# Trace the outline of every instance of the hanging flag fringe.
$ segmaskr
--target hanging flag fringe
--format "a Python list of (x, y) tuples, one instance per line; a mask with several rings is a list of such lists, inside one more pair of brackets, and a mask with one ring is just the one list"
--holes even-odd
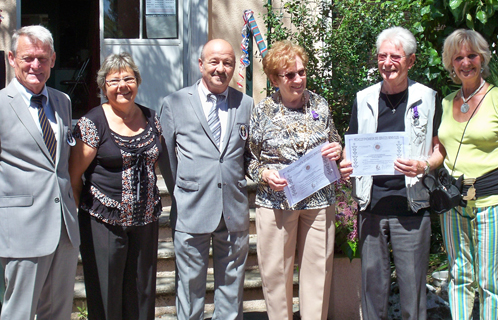
[(250, 62), (248, 58), (248, 50), (250, 34), (252, 33), (262, 57), (266, 56), (267, 49), (262, 35), (257, 25), (253, 15), (255, 13), (250, 9), (244, 11), (243, 16), (244, 21), (244, 25), (241, 32), (242, 38), (241, 45), (241, 49), (243, 53), (240, 58), (239, 75), (240, 79), (237, 83), (238, 86), (242, 88), (242, 84), (244, 80), (243, 71), (246, 67), (250, 65)]

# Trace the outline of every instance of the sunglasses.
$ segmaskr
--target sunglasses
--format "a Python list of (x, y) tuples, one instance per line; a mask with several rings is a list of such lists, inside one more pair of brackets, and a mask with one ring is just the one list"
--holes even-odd
[(290, 82), (291, 81), (297, 76), (295, 75), (299, 75), (299, 77), (303, 77), (306, 76), (306, 71), (307, 70), (303, 69), (296, 72), (291, 72), (283, 74), (284, 75), (278, 74), (278, 76), (287, 78)]
[(383, 53), (379, 53), (377, 56), (378, 61), (386, 61), (390, 56), (390, 60), (393, 62), (399, 62), (403, 57), (407, 57), (405, 56), (403, 56), (394, 54), (394, 55)]

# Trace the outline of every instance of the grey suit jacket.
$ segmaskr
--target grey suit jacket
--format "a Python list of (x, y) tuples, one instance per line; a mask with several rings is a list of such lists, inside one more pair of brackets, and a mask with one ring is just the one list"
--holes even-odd
[(54, 110), (59, 132), (58, 137), (56, 163), (54, 163), (44, 142), (43, 138), (26, 105), (12, 81), (6, 88), (0, 91), (0, 257), (23, 258), (46, 256), (54, 252), (59, 242), (62, 223), (64, 223), (73, 246), (79, 246), (79, 232), (75, 204), (68, 171), (68, 162), (70, 147), (67, 142), (67, 134), (71, 127), (71, 104), (68, 96), (47, 86), (50, 103)]
[(160, 167), (169, 190), (173, 197), (172, 223), (178, 231), (190, 233), (211, 233), (216, 229), (223, 214), (228, 230), (232, 232), (245, 231), (249, 226), (247, 187), (244, 168), (244, 153), (246, 142), (242, 133), (248, 132), (250, 115), (253, 104), (252, 98), (229, 87), (228, 100), (228, 119), (224, 142), (219, 150), (216, 145), (202, 108), (198, 90), (199, 80), (195, 85), (183, 89), (168, 96), (163, 100), (160, 118), (165, 144), (160, 160)]

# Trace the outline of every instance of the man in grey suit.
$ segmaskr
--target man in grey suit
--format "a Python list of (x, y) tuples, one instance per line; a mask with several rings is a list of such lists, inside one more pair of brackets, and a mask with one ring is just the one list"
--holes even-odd
[(198, 64), (203, 77), (193, 86), (185, 88), (166, 97), (163, 102), (161, 112), (161, 121), (166, 150), (160, 163), (161, 169), (176, 206), (176, 212), (172, 213), (172, 222), (175, 226), (174, 242), (178, 280), (176, 302), (178, 319), (203, 319), (210, 241), (212, 241), (215, 285), (213, 319), (223, 320), (242, 319), (242, 301), (245, 263), (247, 258), (249, 221), (247, 191), (244, 170), (244, 151), (247, 139), (249, 120), (253, 99), (228, 86), (235, 69), (235, 57), (233, 49), (229, 43), (220, 39), (210, 40), (204, 47)]
[(0, 261), (5, 270), (6, 290), (1, 315), (1, 320), (21, 320), (34, 319), (36, 314), (38, 320), (70, 320), (79, 242), (79, 235), (75, 204), (68, 171), (68, 160), (70, 148), (74, 141), (71, 135), (71, 104), (67, 95), (45, 85), (56, 59), (51, 32), (40, 26), (28, 26), (16, 31), (12, 39), (12, 48), (8, 55), (9, 64), (15, 69), (15, 77), (7, 87), (0, 91)]

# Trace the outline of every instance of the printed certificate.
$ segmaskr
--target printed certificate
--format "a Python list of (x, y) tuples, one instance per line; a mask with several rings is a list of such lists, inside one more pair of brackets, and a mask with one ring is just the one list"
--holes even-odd
[(292, 206), (326, 186), (339, 179), (340, 177), (340, 173), (335, 162), (321, 156), (321, 148), (328, 143), (328, 142), (316, 147), (303, 156), (298, 160), (287, 167), (279, 171), (280, 176), (286, 179), (288, 183), (284, 190), (290, 206)]
[(352, 176), (396, 175), (400, 173), (394, 169), (394, 161), (398, 158), (405, 158), (405, 151), (408, 144), (405, 132), (384, 132), (382, 133), (345, 135), (345, 141), (346, 157), (352, 163), (353, 171)]

